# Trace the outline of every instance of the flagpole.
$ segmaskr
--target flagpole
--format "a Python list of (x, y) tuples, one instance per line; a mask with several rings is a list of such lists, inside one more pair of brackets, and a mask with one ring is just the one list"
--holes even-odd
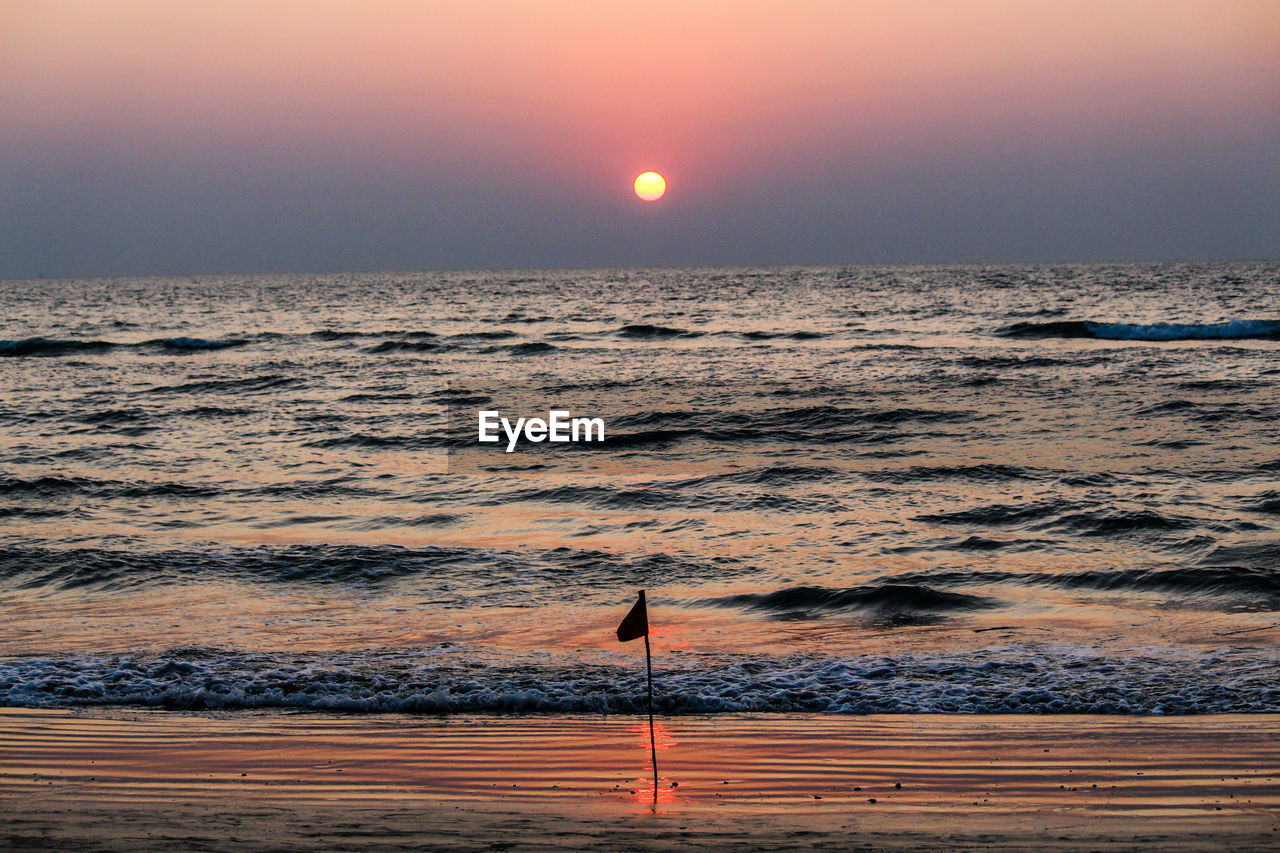
[(652, 660), (647, 611), (644, 590), (639, 590), (638, 599), (618, 626), (616, 633), (619, 642), (627, 642), (642, 637), (644, 638), (646, 654), (647, 694), (651, 752), (654, 780), (654, 808), (657, 804), (659, 779), (656, 756), (656, 743), (653, 702)]
[[(656, 804), (658, 796), (658, 772), (656, 760), (656, 741), (654, 731), (653, 698), (651, 652), (648, 633), (646, 632), (645, 637), (646, 659), (648, 694), (648, 707), (652, 762), (654, 775), (654, 800)], [(643, 591), (640, 597), (643, 601)]]

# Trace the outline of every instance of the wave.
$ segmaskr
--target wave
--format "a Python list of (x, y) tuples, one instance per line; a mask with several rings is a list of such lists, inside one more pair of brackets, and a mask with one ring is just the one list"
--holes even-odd
[(603, 442), (579, 445), (584, 449), (600, 448), (621, 449), (655, 446), (660, 447), (677, 444), (685, 441), (701, 439), (712, 440), (735, 440), (741, 436), (734, 437), (718, 436), (710, 431), (696, 428), (690, 429), (663, 429), (641, 430), (629, 433), (609, 432)]
[(1275, 568), (1275, 559), (1280, 553), (1276, 546), (1246, 547), (1233, 549), (1216, 549), (1193, 565), (1170, 568), (1099, 569), (1060, 573), (1000, 571), (941, 571), (910, 573), (881, 578), (882, 583), (888, 582), (939, 587), (1000, 585), (1041, 586), (1076, 591), (1119, 592), (1157, 592), (1178, 594), (1189, 604), (1202, 604), (1208, 609), (1219, 610), (1227, 603), (1232, 611), (1272, 611), (1280, 609), (1280, 569)]
[(416, 399), (418, 395), (408, 392), (387, 392), (383, 393), (373, 392), (361, 392), (347, 395), (341, 398), (343, 402), (383, 402), (400, 401)]
[(222, 490), (215, 487), (168, 482), (144, 482), (105, 480), (88, 477), (43, 476), (34, 478), (0, 477), (0, 492), (8, 496), (25, 496), (47, 498), (58, 498), (70, 495), (103, 498), (145, 498), (168, 497), (184, 498), (215, 497), (223, 494)]
[(482, 331), (456, 334), (450, 335), (450, 339), (465, 340), (498, 340), (518, 337), (518, 333), (508, 330), (494, 330), (490, 331)]
[(178, 416), (183, 418), (208, 419), (255, 416), (259, 414), (258, 410), (245, 407), (233, 407), (206, 405), (199, 405), (189, 408), (174, 413)]
[(768, 611), (786, 618), (811, 618), (816, 613), (862, 611), (899, 621), (920, 615), (930, 615), (997, 607), (998, 602), (983, 596), (938, 590), (922, 584), (890, 582), (847, 589), (834, 589), (812, 586), (794, 587), (761, 594), (743, 594), (714, 599), (710, 602), (718, 605)]
[(931, 523), (994, 526), (1012, 525), (1052, 518), (1068, 509), (1078, 507), (1079, 504), (1059, 499), (1051, 499), (1042, 501), (1013, 504), (991, 504), (938, 513), (931, 513), (915, 516), (913, 520)]
[(534, 342), (525, 342), (518, 344), (497, 348), (497, 351), (504, 351), (516, 356), (520, 356), (541, 355), (556, 351), (558, 348), (552, 344), (538, 341)]
[(288, 547), (137, 553), (111, 549), (77, 548), (68, 549), (0, 548), (0, 578), (17, 582), (20, 588), (69, 590), (89, 587), (116, 590), (189, 581), (211, 581), (231, 579), (278, 583), (371, 586), (409, 575), (438, 574), (464, 567), (474, 560), (476, 553), (463, 549), (433, 548), (411, 550), (388, 546), (298, 546)]
[[(477, 406), (492, 402), (492, 397), (479, 389), (457, 388), (451, 387), (430, 392), (425, 396), (443, 405), (454, 407)], [(416, 395), (406, 395), (407, 400)]]
[[(832, 657), (738, 656), (715, 660), (675, 652), (657, 659), (653, 710), (666, 716), (735, 713), (1159, 714), (1268, 713), (1280, 712), (1280, 689), (1275, 682), (1276, 654), (1269, 650), (1219, 649), (1201, 653), (1153, 648), (1117, 654), (1087, 647), (1048, 645), (1034, 648), (998, 647), (955, 653), (911, 653)], [(210, 648), (180, 648), (158, 654), (29, 656), (0, 660), (0, 705), (61, 708), (119, 705), (188, 710), (286, 708), (353, 713), (561, 713), (634, 714), (644, 711), (645, 675), (634, 667), (539, 659), (483, 660), (470, 650), (441, 648), (412, 652), (252, 653)]]
[(77, 413), (74, 417), (75, 422), (90, 424), (103, 424), (108, 425), (126, 423), (135, 423), (139, 421), (148, 419), (152, 413), (144, 409), (138, 408), (128, 408), (126, 409), (108, 409)]
[(0, 340), (0, 357), (47, 356), (55, 356), (86, 353), (101, 353), (115, 348), (120, 345), (113, 342), (100, 340), (62, 340), (37, 337), (18, 340)]
[(797, 330), (799, 331), (783, 332), (748, 331), (735, 333), (744, 339), (754, 341), (778, 339), (803, 340), (813, 340), (825, 338), (826, 334), (818, 332), (805, 330)]
[[(694, 558), (680, 554), (648, 553), (631, 556), (563, 546), (547, 550), (518, 552), (462, 547), (404, 547), (389, 545), (299, 545), (295, 546), (221, 547), (156, 551), (98, 548), (0, 547), (0, 585), (30, 590), (66, 591), (85, 588), (117, 591), (170, 585), (235, 580), (254, 583), (366, 588), (419, 578), (429, 582), (433, 600), (456, 585), (467, 592), (467, 605), (474, 605), (474, 583), (481, 577), (492, 579), (485, 603), (504, 606), (561, 601), (584, 590), (697, 581), (711, 577), (732, 577), (755, 571), (753, 566), (733, 557)], [(386, 517), (372, 522), (393, 526), (444, 526), (459, 518), (444, 512), (412, 518)], [(264, 494), (268, 488), (297, 499), (298, 487), (290, 485), (257, 488), (251, 493)], [(345, 526), (352, 527), (371, 520), (357, 517)], [(316, 490), (302, 495), (323, 494)]]
[[(302, 479), (255, 485), (241, 485), (227, 489), (227, 493), (239, 496), (264, 497), (271, 499), (319, 501), (331, 500), (337, 497), (360, 498), (386, 498), (391, 496), (389, 492), (372, 486), (362, 485), (342, 477), (335, 477), (327, 479)], [(199, 552), (193, 552), (192, 559), (199, 561)]]
[(1237, 319), (1218, 323), (1192, 324), (1161, 322), (1149, 324), (1109, 323), (1088, 320), (1078, 321), (1018, 322), (998, 329), (995, 333), (1003, 337), (1020, 338), (1090, 338), (1108, 340), (1160, 341), (1280, 338), (1280, 320)]
[(1235, 566), (1249, 568), (1264, 568), (1274, 573), (1280, 571), (1280, 541), (1263, 541), (1238, 542), (1218, 545), (1199, 560), (1201, 565), (1212, 566)]
[(988, 552), (1006, 550), (1015, 553), (1019, 552), (1043, 550), (1059, 543), (1046, 539), (994, 539), (975, 535), (925, 540), (886, 548), (886, 552), (894, 554), (930, 553), (939, 550), (948, 550), (966, 552)]
[(1280, 607), (1280, 571), (1271, 568), (1228, 566), (1190, 566), (1172, 569), (1126, 569), (1072, 573), (1062, 578), (1060, 585), (1075, 589), (1087, 588), (1105, 591), (1122, 590), (1171, 592), (1232, 597), (1246, 597), (1259, 610), (1274, 610)]
[(983, 370), (1002, 370), (1024, 368), (1041, 368), (1073, 365), (1079, 366), (1089, 362), (1078, 358), (1058, 358), (1043, 356), (993, 355), (980, 356), (971, 355), (958, 358), (956, 363), (965, 367)]
[(463, 520), (464, 516), (450, 513), (432, 513), (414, 517), (388, 516), (390, 515), (357, 518), (341, 525), (344, 528), (354, 530), (377, 530), (406, 527), (414, 528), (423, 527), (447, 527), (458, 523)]
[(121, 343), (103, 340), (68, 340), (34, 337), (26, 339), (0, 341), (0, 356), (18, 357), (23, 356), (59, 356), (86, 353), (100, 353), (121, 348), (159, 347), (170, 350), (185, 351), (208, 351), (241, 346), (248, 343), (247, 339), (209, 339), (190, 337), (177, 337), (152, 339), (136, 343)]
[(190, 394), (264, 391), (298, 385), (303, 381), (299, 378), (274, 373), (244, 378), (203, 380), (167, 386), (155, 386), (140, 393), (175, 393)]
[(485, 501), (491, 505), (512, 499), (522, 502), (544, 502), (562, 504), (576, 504), (598, 509), (624, 510), (663, 509), (700, 509), (720, 512), (767, 513), (827, 513), (844, 511), (847, 507), (835, 498), (827, 496), (801, 497), (774, 493), (756, 494), (724, 494), (688, 493), (664, 488), (642, 487), (629, 488), (603, 485), (567, 485), (558, 487), (528, 489), (509, 493), (504, 499)]
[(333, 341), (346, 340), (365, 336), (367, 333), (349, 330), (322, 329), (311, 332), (310, 336), (318, 340)]
[(188, 337), (174, 337), (145, 342), (151, 345), (158, 345), (170, 350), (214, 350), (242, 346), (249, 342), (245, 339), (207, 339)]
[(915, 520), (929, 523), (992, 526), (1013, 526), (1025, 529), (1060, 532), (1079, 536), (1102, 537), (1133, 533), (1164, 533), (1186, 530), (1209, 530), (1226, 533), (1230, 528), (1220, 523), (1155, 510), (1092, 506), (1062, 499), (1049, 499), (1030, 503), (984, 505), (960, 510), (915, 516)]
[(697, 489), (720, 484), (749, 485), (783, 487), (809, 482), (830, 482), (842, 480), (847, 476), (840, 469), (826, 466), (774, 465), (766, 467), (712, 474), (694, 478), (666, 481), (658, 480), (643, 485), (648, 488)]
[(1247, 505), (1246, 508), (1254, 512), (1280, 515), (1280, 490), (1271, 490), (1259, 494), (1255, 503)]
[(1146, 416), (1169, 414), (1182, 414), (1188, 411), (1195, 411), (1200, 404), (1184, 399), (1172, 399), (1144, 406), (1136, 410), (1136, 414)]
[[(917, 425), (931, 425), (973, 421), (983, 416), (967, 410), (855, 407), (818, 405), (787, 408), (714, 412), (679, 410), (652, 410), (618, 416), (610, 419), (611, 430), (604, 442), (580, 446), (584, 448), (611, 448), (673, 443), (698, 439), (720, 443), (734, 443), (772, 441), (805, 444), (875, 443), (900, 438), (907, 434), (902, 428)], [(616, 431), (632, 427), (644, 427), (631, 432)]]
[[(1218, 400), (1213, 402), (1173, 399), (1144, 406), (1135, 411), (1140, 416), (1175, 416), (1202, 423), (1235, 422), (1258, 420), (1270, 423), (1280, 418), (1280, 407), (1253, 406), (1240, 402)], [(1192, 446), (1187, 439), (1158, 439), (1151, 442), (1151, 446), (1171, 447)]]
[(438, 343), (428, 339), (404, 339), (400, 340), (389, 340), (381, 342), (365, 349), (365, 352), (375, 354), (393, 352), (435, 352), (450, 349), (448, 345)]
[(1198, 519), (1150, 510), (1126, 510), (1107, 508), (1065, 514), (1044, 525), (1039, 525), (1039, 529), (1060, 531), (1077, 535), (1096, 537), (1135, 532), (1164, 532), (1186, 530), (1207, 529), (1223, 532), (1229, 529), (1221, 525)]
[(1042, 543), (1038, 540), (997, 540), (979, 536), (971, 535), (958, 540), (940, 543), (938, 547), (961, 551), (992, 551), (1009, 549), (1022, 550), (1040, 547)]
[(955, 479), (984, 483), (998, 483), (1017, 480), (1028, 481), (1044, 480), (1049, 475), (1040, 470), (1004, 464), (989, 463), (985, 464), (950, 466), (913, 466), (906, 468), (863, 472), (862, 476), (872, 481), (900, 484), (916, 482)]
[(1088, 327), (1087, 321), (1068, 321), (1028, 322), (1022, 321), (1005, 326), (996, 330), (996, 334), (1003, 337), (1018, 338), (1088, 338), (1095, 337)]
[(872, 444), (894, 441), (908, 434), (899, 428), (914, 421), (925, 424), (973, 418), (970, 412), (915, 410), (847, 410), (834, 407), (815, 407), (811, 409), (746, 412), (702, 412), (660, 411), (618, 416), (609, 420), (609, 430), (602, 442), (572, 444), (563, 448), (575, 452), (617, 451), (645, 447), (667, 447), (682, 443), (699, 441), (723, 444), (778, 443), (807, 444)]
[(1177, 383), (1177, 387), (1184, 390), (1221, 392), (1234, 391), (1250, 391), (1265, 387), (1266, 383), (1262, 380), (1256, 380), (1233, 378), (1217, 378), (1213, 379), (1187, 380)]
[(78, 514), (78, 508), (71, 507), (55, 508), (45, 507), (11, 506), (0, 506), (0, 518), (54, 518)]
[(662, 339), (699, 337), (705, 334), (704, 332), (647, 324), (628, 324), (618, 329), (616, 333), (620, 337), (640, 339)]
[(369, 337), (377, 337), (396, 336), (404, 338), (430, 338), (439, 337), (436, 333), (426, 330), (389, 330), (371, 331), (336, 329), (321, 329), (310, 333), (311, 337), (319, 340), (330, 341), (348, 340)]
[(571, 576), (573, 583), (604, 589), (614, 589), (619, 585), (627, 585), (695, 582), (709, 578), (732, 578), (757, 571), (755, 567), (739, 558), (727, 555), (691, 557), (687, 555), (659, 552), (628, 556), (592, 549), (578, 549), (561, 546), (541, 552), (539, 561), (553, 567), (551, 571), (563, 585)]
[(445, 448), (460, 445), (459, 438), (445, 435), (394, 435), (355, 433), (304, 442), (301, 446), (315, 448), (382, 448), (403, 451)]

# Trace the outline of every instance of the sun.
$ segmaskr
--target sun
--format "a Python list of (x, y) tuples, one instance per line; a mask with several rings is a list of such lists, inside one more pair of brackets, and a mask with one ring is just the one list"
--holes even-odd
[(634, 190), (637, 197), (648, 202), (656, 201), (664, 196), (666, 189), (666, 180), (662, 175), (654, 171), (645, 171), (636, 177), (634, 183)]

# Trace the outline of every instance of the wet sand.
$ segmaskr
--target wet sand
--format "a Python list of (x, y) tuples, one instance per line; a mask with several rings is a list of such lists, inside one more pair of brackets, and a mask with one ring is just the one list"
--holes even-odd
[(254, 713), (203, 715), (115, 709), (80, 712), (0, 709), (0, 845), (8, 849), (400, 850), (405, 849), (691, 848), (895, 850), (1086, 849), (1273, 850), (1280, 846), (1280, 715), (1243, 715), (1155, 718), (1056, 716), (734, 716), (668, 719), (659, 726), (659, 786), (656, 806), (649, 772), (647, 729), (632, 717), (424, 717)]

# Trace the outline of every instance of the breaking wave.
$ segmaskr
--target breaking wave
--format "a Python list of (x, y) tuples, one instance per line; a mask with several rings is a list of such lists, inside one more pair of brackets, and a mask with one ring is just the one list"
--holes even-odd
[(1280, 338), (1280, 320), (1251, 320), (1237, 319), (1218, 323), (1190, 324), (1161, 322), (1149, 324), (1109, 323), (1090, 321), (1019, 322), (1000, 328), (996, 333), (1004, 337), (1021, 338), (1090, 338), (1111, 340), (1157, 341)]
[[(888, 654), (830, 658), (742, 656), (713, 661), (674, 652), (655, 666), (654, 710), (665, 715), (731, 713), (1176, 714), (1280, 712), (1280, 686), (1275, 682), (1276, 655), (1262, 650), (1222, 649), (1200, 653), (1148, 648), (1119, 655), (1085, 647), (1047, 645), (1037, 648), (990, 648), (961, 653)], [(644, 708), (644, 673), (634, 667), (529, 660), (481, 661), (461, 650), (438, 649), (409, 653), (275, 654), (186, 647), (154, 655), (22, 657), (0, 661), (0, 704), (32, 707), (119, 705), (188, 709), (291, 708), (352, 713), (639, 713)]]

